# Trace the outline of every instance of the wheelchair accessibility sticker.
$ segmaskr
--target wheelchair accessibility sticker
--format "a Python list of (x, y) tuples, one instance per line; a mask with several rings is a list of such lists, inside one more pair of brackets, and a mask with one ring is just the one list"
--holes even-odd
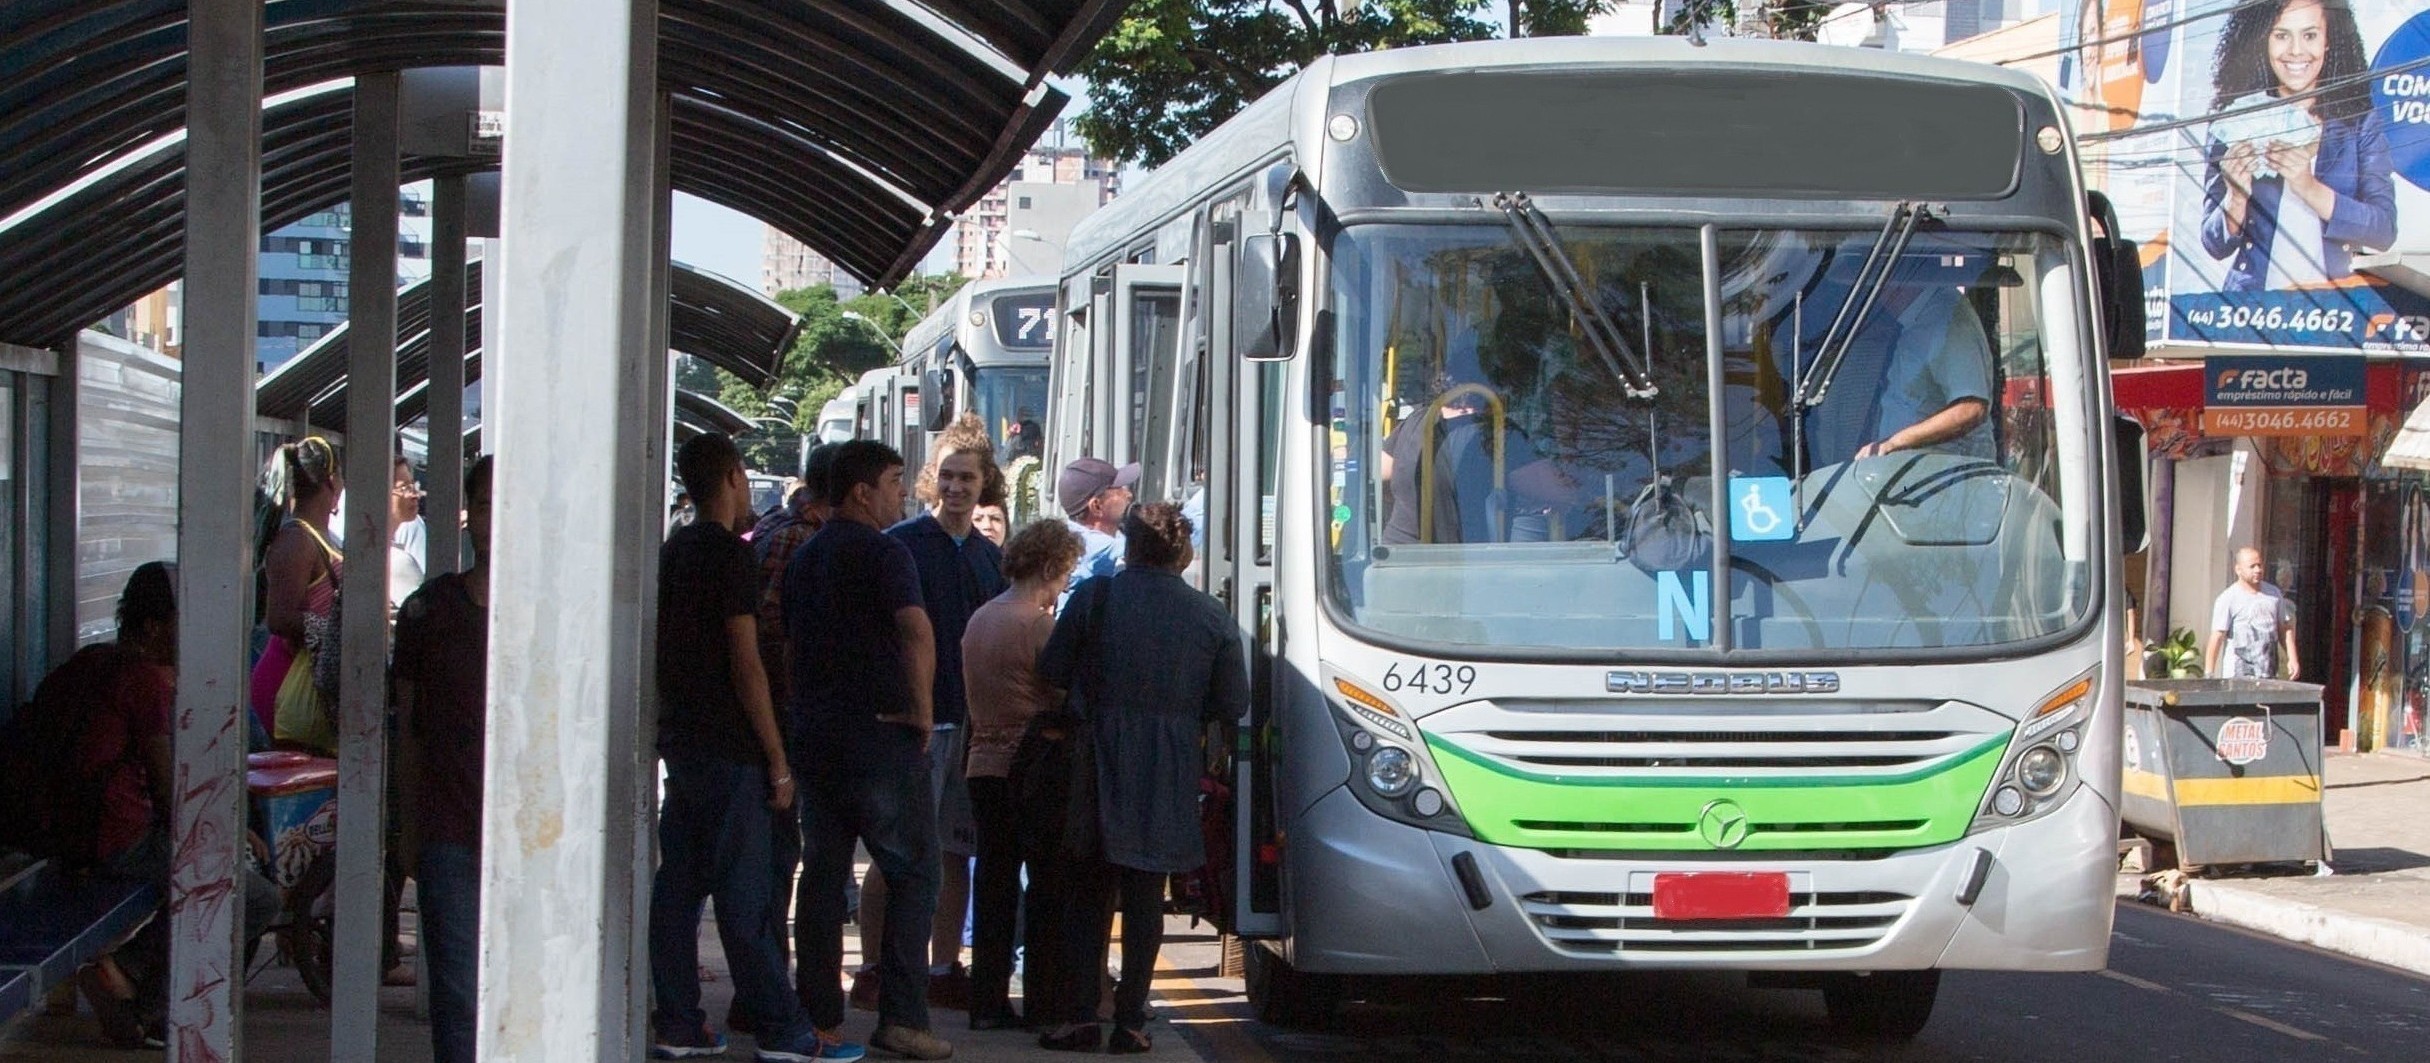
[(1732, 477), (1729, 485), (1730, 533), (1733, 541), (1756, 542), (1791, 540), (1795, 538), (1794, 505), (1791, 481), (1785, 477)]

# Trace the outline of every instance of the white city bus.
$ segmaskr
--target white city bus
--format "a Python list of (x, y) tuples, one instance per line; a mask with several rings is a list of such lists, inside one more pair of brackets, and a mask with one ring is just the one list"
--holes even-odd
[(1323, 1014), (1367, 976), (1713, 968), (1758, 972), (1759, 985), (1823, 989), (1835, 1023), (1872, 1034), (1908, 1037), (1929, 1017), (1941, 969), (2085, 970), (2105, 964), (2111, 924), (2121, 713), (2119, 556), (2141, 536), (2140, 488), (2139, 433), (2114, 429), (2103, 356), (2140, 349), (2139, 282), (2098, 266), (2133, 250), (2095, 234), (2061, 102), (2034, 78), (1991, 67), (1874, 51), (1764, 42), (1578, 38), (1488, 42), (1319, 59), (1081, 225), (1067, 245), (1048, 431), (1050, 468), (1083, 454), (1146, 466), (1139, 494), (1203, 511), (1201, 585), (1230, 604), (1250, 645), (1253, 706), (1216, 748), (1236, 830), (1220, 921), (1249, 940), (1249, 993), (1263, 1017), (1289, 1023)]

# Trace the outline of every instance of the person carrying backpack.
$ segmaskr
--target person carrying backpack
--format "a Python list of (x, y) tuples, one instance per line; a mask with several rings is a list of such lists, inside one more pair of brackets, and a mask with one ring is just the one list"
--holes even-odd
[[(165, 902), (169, 873), (172, 760), (170, 719), (174, 701), (178, 615), (174, 595), (174, 565), (151, 561), (132, 573), (118, 607), (119, 641), (84, 647), (44, 679), (32, 700), (11, 721), (0, 751), (0, 806), (9, 809), (5, 843), (53, 861), (77, 876), (156, 883)], [(158, 1041), (167, 1006), (167, 921), (157, 915), (128, 942), (85, 971), (80, 981), (112, 1041), (130, 1047)], [(249, 865), (242, 870), (248, 940), (265, 930), (279, 908), (276, 887)], [(255, 856), (263, 856), (261, 841), (254, 837)]]

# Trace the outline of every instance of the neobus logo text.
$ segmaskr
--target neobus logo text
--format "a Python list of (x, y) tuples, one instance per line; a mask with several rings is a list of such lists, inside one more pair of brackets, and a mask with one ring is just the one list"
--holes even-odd
[(1615, 670), (1607, 673), (1607, 690), (1612, 693), (1650, 695), (1741, 695), (1828, 694), (1840, 691), (1839, 673), (1810, 671), (1747, 673)]

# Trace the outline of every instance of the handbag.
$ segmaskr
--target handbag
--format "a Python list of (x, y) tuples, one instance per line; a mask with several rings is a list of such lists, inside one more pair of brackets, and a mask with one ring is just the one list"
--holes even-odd
[(316, 654), (311, 648), (298, 650), (277, 691), (274, 706), (274, 736), (281, 744), (318, 751), (334, 750), (337, 743), (336, 727), (326, 699), (315, 681)]
[(334, 703), (340, 695), (343, 660), (341, 618), (343, 611), (342, 589), (334, 560), (341, 555), (311, 524), (298, 523), (322, 548), (324, 556), (324, 577), (330, 581), (334, 604), (326, 615), (310, 614), (305, 619), (306, 648), (310, 651), (312, 660), (311, 676), (315, 685), (329, 702)]
[(1024, 853), (1041, 859), (1092, 860), (1101, 852), (1094, 728), (1089, 712), (1102, 690), (1100, 636), (1106, 602), (1110, 597), (1110, 582), (1102, 578), (1092, 581), (1081, 590), (1090, 596), (1081, 640), (1085, 689), (1068, 691), (1064, 705), (1031, 718), (1014, 758), (1009, 777), (1021, 821), (1021, 847)]

